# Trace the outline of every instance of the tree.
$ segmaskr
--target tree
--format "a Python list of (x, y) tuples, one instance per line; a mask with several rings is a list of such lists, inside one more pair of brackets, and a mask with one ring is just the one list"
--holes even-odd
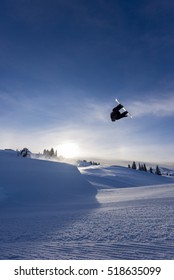
[(143, 170), (142, 167), (142, 166), (139, 162), (139, 166), (138, 168), (141, 172)]
[(136, 169), (137, 168), (136, 165), (135, 160), (132, 164), (132, 169)]
[(150, 173), (153, 173), (153, 170), (151, 166), (149, 169)]
[(53, 148), (49, 149), (51, 150), (45, 149), (44, 148), (43, 154), (44, 156), (49, 158), (50, 157), (57, 157), (57, 149), (55, 152)]
[(20, 155), (23, 157), (27, 157), (31, 155), (31, 153), (27, 148), (23, 148), (20, 152)]
[(54, 150), (55, 149), (51, 148), (50, 153), (49, 153), (52, 158), (54, 155)]
[(147, 169), (145, 163), (143, 166), (143, 171), (147, 172)]
[(157, 164), (155, 174), (160, 175), (161, 175), (161, 172)]

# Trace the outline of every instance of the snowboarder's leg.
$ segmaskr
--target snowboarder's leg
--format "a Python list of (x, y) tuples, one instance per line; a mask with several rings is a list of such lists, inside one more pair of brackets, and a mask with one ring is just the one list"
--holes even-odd
[(113, 112), (117, 112), (124, 107), (122, 106), (124, 105), (120, 104), (114, 108), (113, 111)]
[(121, 113), (121, 118), (126, 117), (127, 117), (128, 111), (124, 111), (126, 112)]

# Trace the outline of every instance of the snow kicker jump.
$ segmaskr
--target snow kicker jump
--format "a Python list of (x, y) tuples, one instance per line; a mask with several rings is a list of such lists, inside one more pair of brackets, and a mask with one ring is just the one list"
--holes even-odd
[(111, 120), (114, 121), (118, 120), (125, 117), (129, 117), (128, 116), (132, 118), (132, 116), (127, 110), (118, 100), (119, 99), (115, 99), (115, 101), (116, 101), (118, 105), (115, 107), (113, 109), (110, 115)]

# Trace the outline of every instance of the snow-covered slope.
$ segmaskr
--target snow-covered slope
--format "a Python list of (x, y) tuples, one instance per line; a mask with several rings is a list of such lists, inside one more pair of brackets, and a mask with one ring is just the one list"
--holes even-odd
[(85, 201), (89, 203), (95, 202), (96, 191), (87, 180), (83, 178), (76, 166), (64, 163), (55, 162), (19, 157), (16, 152), (10, 151), (0, 151), (0, 204), (25, 206), (49, 204), (49, 206), (67, 203), (76, 204), (74, 203), (80, 202), (84, 203)]
[(79, 169), (86, 179), (89, 181), (99, 189), (104, 188), (104, 189), (109, 188), (122, 188), (135, 187), (151, 185), (168, 184), (169, 184), (174, 181), (174, 179), (170, 177), (161, 176), (142, 171), (130, 169), (126, 167), (118, 166), (88, 166), (90, 167), (79, 168)]
[(0, 253), (0, 259), (129, 259), (174, 259), (174, 222), (173, 218), (174, 208), (174, 180), (172, 176), (165, 177), (117, 166), (106, 167), (94, 166), (80, 168), (80, 173), (76, 167), (68, 164), (16, 157), (16, 152), (0, 152)]

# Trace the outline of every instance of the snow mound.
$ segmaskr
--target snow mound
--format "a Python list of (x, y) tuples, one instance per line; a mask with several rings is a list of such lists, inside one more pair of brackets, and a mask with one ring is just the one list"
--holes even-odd
[(102, 166), (91, 166), (89, 167), (79, 168), (80, 171), (88, 181), (94, 185), (99, 189), (116, 188), (125, 188), (132, 187), (147, 186), (152, 185), (169, 184), (173, 182), (173, 179), (170, 177), (161, 176), (142, 171), (126, 168), (128, 167), (116, 166), (108, 166), (110, 167)]
[(22, 206), (39, 205), (43, 205), (47, 204), (52, 205), (86, 203), (94, 203), (95, 201), (96, 190), (80, 173), (76, 166), (70, 164), (50, 161), (19, 157), (15, 151), (0, 151), (0, 205), (18, 205)]

